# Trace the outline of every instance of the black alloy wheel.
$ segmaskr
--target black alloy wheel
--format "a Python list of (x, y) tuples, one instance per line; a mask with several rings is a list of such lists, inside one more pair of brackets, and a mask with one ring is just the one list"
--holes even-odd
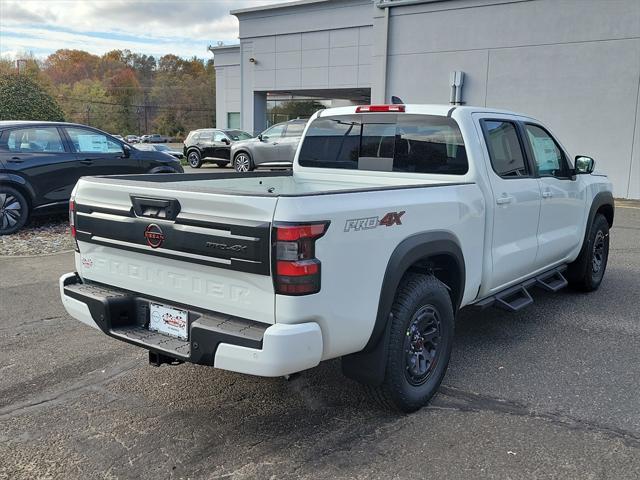
[(28, 204), (24, 196), (18, 191), (13, 188), (9, 187), (0, 186), (0, 235), (6, 235), (14, 233), (24, 226), (28, 218), (29, 212)]
[(434, 306), (430, 305), (424, 305), (414, 314), (406, 333), (406, 337), (404, 346), (406, 355), (405, 359), (406, 373), (407, 379), (411, 385), (418, 386), (425, 383), (437, 365), (441, 351), (438, 347), (440, 342), (440, 321), (438, 313)]
[(202, 164), (202, 160), (200, 154), (197, 150), (193, 150), (188, 153), (187, 161), (188, 160), (189, 165), (193, 168), (200, 168)]

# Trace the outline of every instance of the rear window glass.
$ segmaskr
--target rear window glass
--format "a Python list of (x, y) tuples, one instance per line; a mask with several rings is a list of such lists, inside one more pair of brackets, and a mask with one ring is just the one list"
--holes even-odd
[(313, 121), (307, 131), (299, 156), (299, 165), (308, 167), (348, 169), (462, 175), (468, 171), (468, 163), (464, 143), (457, 123), (452, 119), (440, 116), (420, 115), (410, 115), (368, 114), (347, 116), (321, 117)]

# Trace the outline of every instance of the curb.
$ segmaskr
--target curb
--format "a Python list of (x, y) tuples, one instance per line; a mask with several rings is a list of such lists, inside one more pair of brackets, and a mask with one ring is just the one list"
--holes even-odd
[(73, 248), (72, 250), (67, 250), (63, 251), (44, 254), (34, 255), (0, 255), (0, 260), (4, 259), (25, 258), (34, 258), (45, 257), (62, 254), (74, 252)]

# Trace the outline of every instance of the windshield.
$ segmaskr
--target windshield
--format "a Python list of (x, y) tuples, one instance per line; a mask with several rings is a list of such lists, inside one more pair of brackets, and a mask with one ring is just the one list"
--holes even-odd
[(457, 123), (452, 119), (447, 117), (426, 115), (365, 114), (357, 115), (326, 117), (319, 117), (311, 123), (304, 138), (299, 157), (299, 165), (307, 167), (383, 171), (397, 171), (419, 173), (463, 175), (468, 171), (468, 163), (464, 143)]
[(252, 138), (253, 138), (253, 136), (246, 132), (238, 130), (229, 130), (225, 132), (231, 139), (231, 140), (236, 141), (246, 140)]
[(164, 145), (155, 145), (155, 150), (160, 151), (166, 151), (170, 150), (168, 146)]

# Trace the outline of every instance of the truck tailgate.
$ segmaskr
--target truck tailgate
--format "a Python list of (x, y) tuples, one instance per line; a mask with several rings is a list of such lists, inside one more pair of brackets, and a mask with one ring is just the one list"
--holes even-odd
[(244, 196), (166, 189), (160, 183), (155, 186), (136, 186), (134, 182), (103, 182), (99, 179), (86, 178), (80, 181), (75, 192), (77, 237), (80, 253), (76, 257), (77, 271), (83, 279), (101, 283), (144, 294), (169, 303), (179, 303), (266, 323), (274, 323), (274, 289), (271, 277), (270, 231), (277, 197)]

